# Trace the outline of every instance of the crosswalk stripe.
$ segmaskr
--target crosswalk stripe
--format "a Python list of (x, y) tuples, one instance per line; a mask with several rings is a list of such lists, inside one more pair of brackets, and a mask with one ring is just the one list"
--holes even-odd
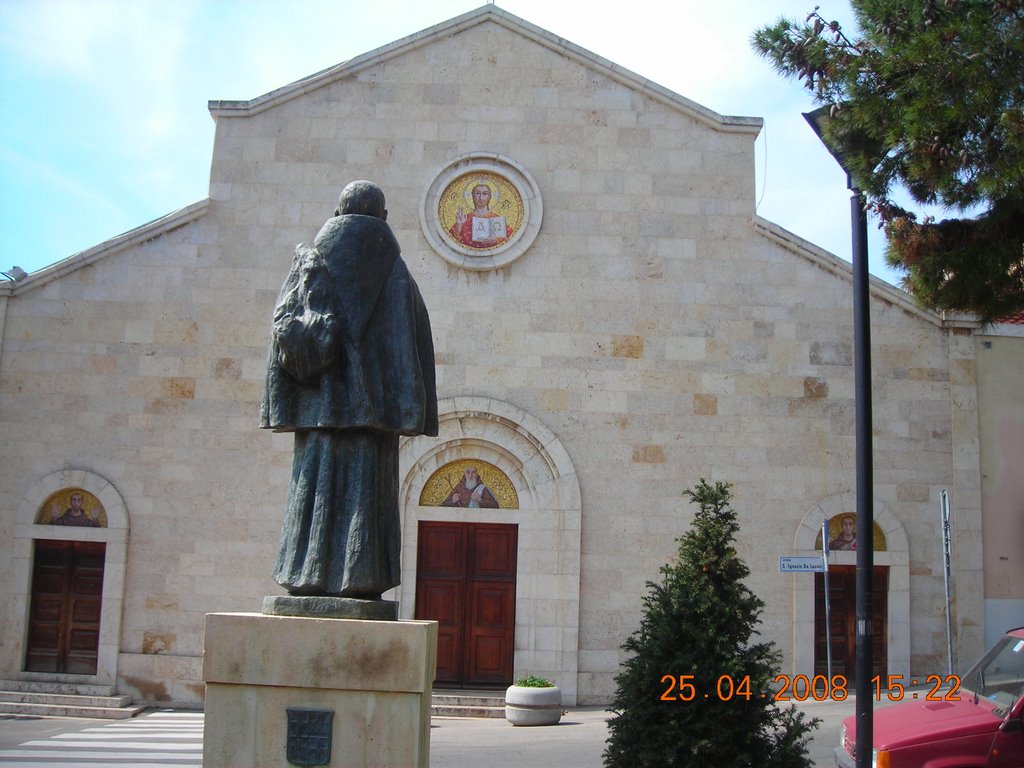
[(144, 768), (201, 768), (204, 714), (196, 712), (157, 712), (131, 720), (113, 721), (74, 732), (58, 734), (48, 738), (31, 740), (9, 749), (0, 749), (0, 765), (4, 768), (41, 768), (85, 768), (89, 766)]

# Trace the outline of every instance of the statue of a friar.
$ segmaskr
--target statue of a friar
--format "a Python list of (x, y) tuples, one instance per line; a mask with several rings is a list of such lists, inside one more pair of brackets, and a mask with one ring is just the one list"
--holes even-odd
[(387, 222), (383, 191), (370, 181), (354, 181), (343, 189), (335, 215), (322, 226), (311, 247), (300, 243), (275, 308), (260, 427), (295, 433), (293, 466), (274, 579), (292, 594), (379, 600), (382, 593), (400, 583), (400, 519), (398, 505), (398, 448), (401, 435), (438, 435), (438, 421), (432, 336), (424, 301), (401, 255), (398, 243)]

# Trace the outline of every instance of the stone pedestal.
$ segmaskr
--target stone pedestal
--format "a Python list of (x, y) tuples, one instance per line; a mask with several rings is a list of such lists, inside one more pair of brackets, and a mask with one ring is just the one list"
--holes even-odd
[[(248, 766), (320, 765), (350, 768), (429, 767), (431, 690), (436, 668), (437, 623), (424, 621), (374, 621), (284, 616), (249, 613), (207, 614), (203, 669), (206, 688), (203, 768), (238, 768)], [(288, 757), (302, 753), (302, 761), (290, 762)]]
[(275, 595), (264, 597), (262, 614), (285, 616), (296, 616), (314, 618), (342, 618), (379, 621), (397, 621), (398, 602), (392, 601), (355, 599), (333, 596), (309, 596)]

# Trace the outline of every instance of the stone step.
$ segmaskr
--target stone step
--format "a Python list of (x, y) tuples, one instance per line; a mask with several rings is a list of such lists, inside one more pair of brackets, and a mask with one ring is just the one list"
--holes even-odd
[(0, 703), (25, 703), (58, 706), (74, 706), (108, 708), (115, 708), (126, 707), (132, 704), (131, 696), (122, 695), (116, 696), (78, 695), (63, 693), (42, 693), (18, 691), (6, 691), (0, 690)]
[(480, 693), (463, 691), (441, 692), (435, 691), (432, 696), (431, 715), (435, 717), (480, 718), (501, 718), (505, 717), (504, 704), (504, 695), (494, 695), (490, 693)]
[(438, 704), (464, 706), (469, 705), (504, 706), (504, 696), (483, 695), (479, 695), (467, 693), (460, 693), (442, 694), (434, 692), (432, 696), (433, 703)]
[(505, 711), (504, 704), (500, 707), (473, 706), (431, 705), (431, 717), (468, 718), (490, 718), (499, 719), (505, 717)]
[(146, 707), (134, 706), (130, 696), (116, 695), (111, 687), (40, 681), (0, 681), (0, 714), (11, 716), (54, 717), (72, 717), (106, 719), (127, 719), (135, 716)]
[(56, 682), (48, 680), (0, 680), (0, 691), (32, 692), (36, 693), (81, 695), (92, 696), (115, 696), (115, 689), (111, 686), (88, 684), (83, 684), (76, 682)]
[(28, 702), (18, 702), (0, 701), (0, 714), (9, 716), (38, 717), (85, 718), (113, 720), (129, 719), (135, 716), (146, 708), (142, 706), (100, 707), (96, 706), (45, 704)]

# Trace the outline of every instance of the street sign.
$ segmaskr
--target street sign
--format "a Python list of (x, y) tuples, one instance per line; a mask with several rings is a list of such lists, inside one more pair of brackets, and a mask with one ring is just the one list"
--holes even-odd
[(823, 572), (826, 570), (823, 558), (819, 556), (783, 556), (779, 558), (779, 570), (782, 572)]

